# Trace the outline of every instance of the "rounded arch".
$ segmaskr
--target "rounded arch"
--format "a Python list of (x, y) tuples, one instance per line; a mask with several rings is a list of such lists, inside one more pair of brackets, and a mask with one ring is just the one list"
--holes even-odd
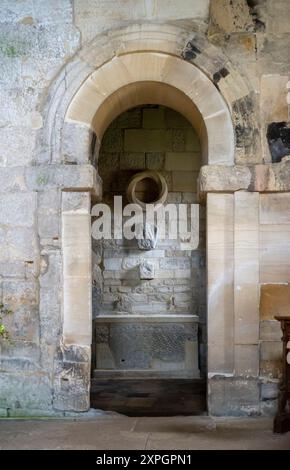
[(106, 128), (115, 117), (130, 108), (143, 104), (161, 104), (174, 109), (184, 115), (198, 132), (203, 150), (203, 164), (215, 164), (234, 165), (234, 132), (229, 110), (223, 98), (214, 85), (205, 74), (192, 64), (180, 58), (165, 53), (140, 51), (115, 57), (92, 73), (84, 82), (73, 98), (68, 108), (65, 118), (66, 122), (82, 124), (91, 128), (100, 142)]
[[(234, 132), (231, 120), (231, 112), (235, 124), (243, 120), (241, 114), (242, 107), (236, 105), (233, 113), (232, 106), (251, 95), (251, 89), (246, 80), (232, 64), (220, 49), (209, 43), (204, 34), (194, 31), (189, 27), (181, 27), (170, 24), (162, 24), (142, 23), (104, 32), (97, 36), (77, 53), (63, 69), (52, 85), (47, 100), (44, 96), (43, 107), (44, 126), (39, 135), (37, 154), (37, 164), (61, 163), (65, 161), (62, 143), (66, 135), (65, 117), (71, 104), (79, 93), (82, 87), (90, 77), (95, 77), (107, 65), (106, 71), (120, 58), (137, 54), (141, 62), (145, 59), (144, 53), (160, 54), (170, 62), (177, 60), (189, 70), (188, 66), (197, 72), (209, 84), (210, 88), (215, 87), (215, 94), (223, 101), (224, 107), (223, 119), (228, 122), (228, 128), (223, 136), (222, 131), (226, 126), (217, 130), (217, 137), (230, 141), (234, 148)], [(140, 81), (149, 81), (147, 73), (152, 72), (144, 62), (138, 71), (143, 71), (143, 75), (139, 77)], [(220, 159), (216, 156), (213, 161), (221, 164), (227, 160), (227, 164), (233, 164), (234, 158), (232, 149), (230, 158), (225, 158), (224, 154)], [(215, 77), (220, 75), (220, 71), (225, 66), (228, 74), (216, 84)], [(178, 89), (179, 81), (178, 70), (175, 70), (176, 82), (172, 86)], [(217, 117), (208, 120), (208, 128), (213, 123)], [(190, 99), (193, 107), (195, 102), (194, 94)], [(210, 100), (205, 99), (203, 104), (211, 105)], [(206, 96), (209, 90), (205, 87), (203, 91)], [(70, 136), (74, 129), (70, 128), (68, 132)], [(163, 86), (165, 91), (165, 83), (162, 79)], [(186, 68), (181, 67), (180, 72)]]

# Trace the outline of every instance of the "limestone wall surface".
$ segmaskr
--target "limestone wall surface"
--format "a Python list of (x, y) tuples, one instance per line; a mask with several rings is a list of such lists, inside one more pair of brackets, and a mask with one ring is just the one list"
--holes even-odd
[[(54, 98), (72, 87), (78, 73), (72, 66), (75, 60), (87, 61), (82, 72), (85, 78), (94, 70), (96, 53), (88, 44), (100, 33), (104, 45), (114, 40), (114, 30), (133, 25), (168, 25), (168, 44), (173, 34), (171, 28), (180, 28), (178, 48), (173, 52), (203, 70), (218, 89), (229, 107), (235, 130), (235, 163), (239, 165), (230, 170), (219, 169), (221, 181), (230, 186), (236, 184), (235, 190), (227, 188), (224, 203), (232, 207), (228, 197), (240, 189), (253, 190), (252, 183), (256, 182), (255, 191), (283, 191), (276, 196), (261, 194), (260, 200), (259, 259), (256, 268), (259, 272), (258, 302), (261, 319), (259, 338), (254, 343), (254, 358), (259, 345), (258, 364), (253, 360), (252, 347), (236, 348), (235, 355), (241, 358), (240, 369), (254, 362), (256, 372), (240, 379), (240, 388), (231, 382), (227, 393), (233, 398), (236, 411), (245, 396), (245, 410), (254, 403), (255, 412), (265, 411), (268, 399), (276, 396), (271, 387), (258, 377), (277, 378), (279, 347), (277, 326), (273, 319), (272, 299), (285, 297), (289, 281), (288, 202), (289, 161), (287, 157), (279, 164), (279, 155), (287, 155), (289, 143), (286, 125), (281, 138), (271, 134), (276, 151), (272, 155), (267, 142), (268, 124), (287, 123), (289, 116), (290, 32), (289, 0), (178, 0), (121, 0), (1, 0), (0, 17), (0, 146), (0, 289), (1, 301), (13, 310), (13, 315), (6, 321), (12, 337), (12, 343), (1, 343), (0, 392), (0, 413), (5, 416), (32, 413), (52, 413), (54, 409), (84, 411), (89, 407), (89, 353), (87, 344), (63, 346), (63, 318), (67, 313), (63, 306), (63, 285), (62, 208), (68, 203), (62, 190), (91, 191), (98, 177), (89, 165), (76, 165), (70, 160), (64, 165), (47, 157), (62, 131), (61, 110), (53, 108)], [(222, 379), (216, 381), (215, 396), (219, 398), (211, 409), (216, 413), (232, 413)], [(234, 359), (222, 355), (219, 348), (216, 357), (220, 364), (211, 373), (228, 374)], [(239, 317), (245, 310), (240, 290), (236, 289), (229, 308)], [(147, 37), (148, 45), (159, 40), (148, 28)], [(225, 314), (225, 332), (232, 328), (232, 319)], [(233, 243), (243, 230), (231, 233)], [(116, 47), (121, 55), (123, 45), (122, 41)], [(227, 258), (221, 257), (216, 264), (225, 263)], [(131, 37), (142, 35), (134, 30)], [(52, 136), (50, 141), (44, 138), (47, 133)], [(262, 408), (260, 398), (266, 397)], [(267, 171), (267, 186), (263, 183)]]

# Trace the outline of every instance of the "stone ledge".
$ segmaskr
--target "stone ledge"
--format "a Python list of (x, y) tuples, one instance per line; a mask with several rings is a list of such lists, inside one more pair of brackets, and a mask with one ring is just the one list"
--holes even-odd
[(83, 165), (56, 165), (34, 166), (26, 168), (24, 176), (26, 185), (29, 190), (37, 191), (41, 191), (53, 188), (59, 188), (65, 191), (90, 191), (96, 198), (100, 198), (102, 193), (102, 181), (94, 167), (88, 163)]
[(206, 193), (232, 193), (241, 190), (253, 192), (285, 192), (290, 191), (290, 159), (287, 157), (279, 163), (246, 166), (238, 165), (232, 166), (212, 165), (202, 166), (198, 179), (199, 196), (202, 200)]

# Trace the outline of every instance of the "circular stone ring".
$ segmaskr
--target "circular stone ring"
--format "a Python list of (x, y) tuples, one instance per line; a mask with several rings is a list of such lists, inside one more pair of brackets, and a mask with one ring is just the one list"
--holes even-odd
[(156, 200), (151, 202), (153, 204), (163, 204), (166, 200), (168, 193), (168, 189), (166, 181), (162, 174), (156, 171), (151, 171), (147, 170), (149, 171), (144, 171), (137, 174), (133, 176), (133, 177), (130, 181), (126, 191), (127, 198), (129, 202), (134, 203), (140, 205), (144, 209), (148, 203), (145, 202), (138, 199), (136, 195), (136, 187), (139, 182), (145, 179), (153, 180), (156, 185), (157, 183), (158, 191), (158, 196)]

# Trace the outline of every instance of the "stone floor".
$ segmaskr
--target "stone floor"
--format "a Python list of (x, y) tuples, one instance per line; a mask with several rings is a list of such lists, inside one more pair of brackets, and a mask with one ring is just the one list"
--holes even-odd
[(88, 419), (73, 420), (69, 419), (63, 420), (10, 420), (4, 419), (0, 421), (0, 449), (56, 449), (131, 450), (207, 450), (224, 449), (229, 450), (236, 449), (275, 450), (290, 450), (290, 432), (283, 435), (272, 434), (272, 419), (264, 418), (220, 418), (214, 419), (209, 416), (137, 418), (111, 414)]
[(182, 379), (141, 380), (119, 379), (112, 379), (108, 380), (97, 378), (99, 379), (92, 379), (91, 386), (91, 406), (98, 409), (114, 411), (130, 416), (166, 416), (189, 415), (201, 415), (206, 409), (206, 384), (204, 380)]

